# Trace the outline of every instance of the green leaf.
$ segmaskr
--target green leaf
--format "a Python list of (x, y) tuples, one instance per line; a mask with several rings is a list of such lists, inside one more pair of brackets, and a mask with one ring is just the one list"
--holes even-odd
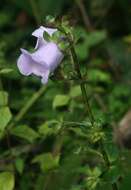
[(54, 156), (50, 153), (44, 153), (46, 154), (41, 154), (35, 157), (32, 161), (32, 163), (39, 163), (40, 165), (41, 170), (44, 171), (44, 172), (55, 168), (58, 167), (59, 163), (59, 158), (61, 157), (57, 156), (53, 157)]
[(54, 127), (52, 130), (51, 126), (50, 128), (47, 121), (46, 123), (42, 124), (39, 128), (39, 133), (42, 135), (47, 136), (53, 133), (54, 129)]
[(81, 91), (80, 86), (75, 86), (71, 88), (69, 96), (70, 94), (71, 98), (75, 98), (76, 97), (81, 96)]
[(91, 190), (95, 190), (97, 186), (100, 182), (100, 178), (99, 177), (101, 174), (101, 169), (98, 167), (94, 167), (96, 168), (91, 169), (87, 167), (87, 176), (88, 176), (86, 180), (86, 187)]
[(15, 166), (17, 171), (21, 174), (23, 173), (24, 167), (24, 160), (20, 158), (17, 158), (15, 161)]
[(125, 42), (131, 44), (131, 34), (128, 35), (123, 38), (123, 39)]
[(54, 120), (50, 120), (50, 121), (45, 122), (41, 125), (39, 126), (38, 130), (39, 134), (43, 137), (41, 138), (45, 138), (52, 135), (56, 135), (59, 131), (61, 127), (61, 123), (59, 123), (59, 122)]
[(85, 138), (88, 138), (88, 135), (84, 132), (83, 132), (81, 128), (75, 127), (76, 128), (70, 127), (70, 130), (74, 132), (77, 136)]
[(51, 15), (47, 15), (46, 18), (46, 22), (49, 23), (54, 23), (55, 21), (55, 17)]
[(88, 35), (88, 37), (86, 43), (89, 48), (90, 48), (97, 45), (102, 42), (102, 41), (106, 39), (106, 32), (104, 31), (95, 31), (91, 33), (86, 34)]
[(88, 80), (90, 80), (94, 82), (99, 82), (97, 81), (106, 82), (110, 82), (111, 80), (110, 74), (97, 69), (92, 69), (88, 70)]
[(97, 187), (97, 190), (106, 190), (104, 189), (108, 190), (112, 190), (112, 186), (111, 183), (107, 182), (109, 183), (105, 182), (104, 182), (101, 180)]
[(0, 173), (0, 190), (13, 190), (14, 188), (15, 181), (13, 173), (9, 172), (4, 172)]
[(8, 103), (8, 93), (4, 91), (0, 91), (0, 106), (6, 106)]
[(13, 69), (7, 68), (0, 70), (0, 74), (7, 74), (13, 71)]
[(51, 40), (51, 36), (45, 31), (44, 30), (43, 37), (44, 39), (49, 42)]
[(126, 174), (122, 180), (122, 183), (119, 189), (120, 190), (130, 190), (131, 188), (131, 172), (127, 173), (129, 174)]
[(89, 52), (90, 48), (91, 48), (97, 45), (102, 42), (106, 39), (106, 32), (104, 31), (95, 31), (90, 33), (85, 30), (82, 28), (79, 27), (74, 30), (74, 35), (78, 43), (76, 44), (75, 49), (78, 57), (81, 61), (85, 60), (89, 56)]
[(101, 174), (102, 173), (100, 168), (98, 167), (91, 168), (87, 167), (87, 171), (86, 171), (88, 176), (95, 178), (99, 177)]
[(89, 51), (87, 47), (86, 43), (78, 43), (80, 44), (76, 44), (75, 49), (77, 55), (80, 60), (81, 61), (85, 60), (89, 55)]
[(53, 102), (53, 108), (61, 107), (64, 106), (68, 105), (70, 98), (68, 95), (56, 95)]
[(115, 145), (113, 144), (115, 143), (110, 143), (106, 142), (105, 144), (104, 142), (104, 146), (106, 151), (107, 152), (109, 161), (112, 162), (117, 161), (117, 160), (119, 157), (119, 151)]
[(12, 117), (10, 110), (8, 107), (2, 107), (4, 108), (0, 108), (0, 132), (3, 132), (5, 128), (11, 119)]
[(36, 131), (29, 127), (25, 125), (22, 125), (18, 126), (12, 129), (11, 132), (12, 135), (22, 138), (30, 142), (31, 143), (35, 141), (39, 136), (39, 135)]
[(121, 171), (122, 168), (118, 165), (119, 166), (115, 165), (113, 166), (111, 166), (108, 171), (104, 176), (104, 180), (105, 178), (107, 182), (108, 181), (111, 183), (113, 183), (117, 181), (118, 179), (122, 174), (122, 169)]
[(49, 121), (46, 122), (39, 127), (38, 131), (40, 134), (41, 135), (43, 136), (41, 137), (46, 137), (54, 134), (58, 134), (57, 133), (59, 130), (61, 126), (61, 125), (55, 122), (47, 122)]

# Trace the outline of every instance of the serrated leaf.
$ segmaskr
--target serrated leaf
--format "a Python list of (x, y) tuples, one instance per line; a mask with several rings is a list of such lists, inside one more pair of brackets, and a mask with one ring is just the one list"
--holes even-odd
[(39, 135), (36, 131), (29, 127), (25, 125), (20, 125), (22, 126), (18, 126), (12, 129), (11, 132), (12, 135), (22, 138), (30, 142), (31, 143), (35, 141), (39, 136)]
[(0, 174), (0, 190), (13, 190), (14, 188), (15, 181), (14, 176), (14, 174), (10, 172), (3, 172), (1, 173)]
[(64, 106), (68, 105), (70, 98), (68, 95), (56, 95), (53, 102), (53, 108), (61, 107)]

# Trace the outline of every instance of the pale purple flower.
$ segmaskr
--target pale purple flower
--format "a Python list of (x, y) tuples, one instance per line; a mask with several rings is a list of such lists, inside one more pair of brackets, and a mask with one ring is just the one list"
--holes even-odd
[(37, 41), (35, 49), (36, 49), (43, 45), (43, 44), (47, 44), (48, 43), (45, 39), (44, 41), (43, 34), (45, 32), (47, 32), (51, 37), (53, 33), (57, 31), (57, 29), (48, 28), (41, 26), (41, 27), (35, 30), (32, 34), (33, 36), (37, 37)]
[(43, 38), (43, 34), (45, 31), (51, 36), (55, 31), (56, 33), (57, 29), (47, 28), (46, 28), (42, 26), (38, 29), (36, 30), (31, 34), (36, 37), (37, 37), (37, 41), (35, 49), (37, 50), (33, 53), (28, 52), (27, 50), (21, 49), (21, 54), (17, 62), (17, 65), (19, 69), (22, 74), (27, 76), (33, 74), (37, 76), (39, 76), (43, 79), (41, 79), (42, 83), (46, 84), (48, 82), (49, 74), (55, 70), (58, 65), (59, 65), (63, 58), (63, 54), (58, 47), (56, 43), (52, 42), (48, 42)]

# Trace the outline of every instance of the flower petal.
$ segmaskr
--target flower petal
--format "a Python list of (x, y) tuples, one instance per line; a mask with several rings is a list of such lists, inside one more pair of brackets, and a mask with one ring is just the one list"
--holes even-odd
[(40, 37), (43, 38), (43, 33), (46, 32), (51, 36), (53, 33), (57, 31), (57, 29), (50, 28), (46, 27), (40, 26), (41, 27), (37, 29), (31, 34), (34, 36), (38, 38)]
[(25, 54), (21, 54), (19, 58), (18, 57), (17, 65), (19, 69), (19, 70), (21, 73), (22, 74), (27, 76), (31, 74), (32, 72), (32, 67), (31, 63), (32, 61), (29, 56)]
[(30, 53), (26, 50), (22, 48), (20, 49), (22, 53), (23, 54), (26, 56), (29, 56), (30, 58)]
[(50, 71), (54, 71), (54, 70), (62, 60), (63, 58), (63, 54), (59, 49), (55, 43), (51, 42), (48, 43), (40, 48), (34, 53), (31, 56), (34, 61), (39, 63), (46, 66), (44, 67), (47, 68), (45, 67), (49, 68)]
[(49, 70), (47, 66), (46, 68), (46, 64), (43, 64), (43, 65), (36, 62), (34, 62), (32, 72), (34, 75), (43, 77), (43, 73), (44, 75), (48, 69)]
[(32, 34), (33, 36), (37, 37), (37, 42), (35, 48), (36, 49), (37, 49), (46, 44), (47, 43), (43, 38), (43, 36), (44, 30), (42, 26), (41, 27), (35, 30)]
[(38, 39), (37, 37), (37, 43), (36, 41), (35, 49), (38, 49), (44, 45), (48, 44), (47, 43), (43, 38), (39, 37)]
[(26, 50), (25, 49), (21, 49), (22, 54), (20, 56), (17, 63), (19, 69), (22, 74), (27, 76), (31, 74), (35, 74), (34, 75), (43, 77), (43, 74), (46, 73), (47, 73), (48, 67), (46, 64), (46, 63), (43, 62), (43, 65), (39, 63), (34, 61), (32, 58), (32, 54), (30, 53)]
[(42, 77), (41, 81), (43, 84), (47, 84), (49, 76), (49, 72), (50, 74), (49, 70), (45, 70), (45, 71)]
[(57, 29), (49, 28), (41, 26), (41, 27), (35, 30), (32, 34), (34, 36), (38, 38), (37, 41), (35, 48), (36, 49), (40, 48), (42, 45), (46, 45), (48, 43), (46, 42), (48, 41), (44, 40), (43, 35), (44, 32), (46, 32), (51, 36), (55, 31), (56, 33)]

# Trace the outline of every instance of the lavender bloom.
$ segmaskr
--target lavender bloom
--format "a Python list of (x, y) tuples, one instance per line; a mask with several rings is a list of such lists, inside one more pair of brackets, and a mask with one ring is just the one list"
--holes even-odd
[(59, 49), (56, 43), (52, 42), (48, 42), (44, 39), (43, 38), (43, 34), (45, 31), (51, 36), (55, 31), (56, 33), (57, 29), (46, 28), (42, 26), (38, 29), (36, 30), (31, 34), (36, 37), (37, 37), (37, 41), (35, 49), (37, 50), (33, 53), (31, 53), (23, 49), (21, 49), (22, 54), (20, 56), (17, 62), (17, 65), (19, 69), (22, 74), (27, 76), (33, 74), (37, 76), (39, 76), (43, 79), (41, 79), (42, 83), (46, 84), (48, 82), (49, 74), (55, 70), (58, 65), (59, 65), (63, 58), (63, 54)]
[(43, 39), (43, 33), (46, 32), (47, 32), (51, 37), (53, 33), (57, 31), (57, 29), (48, 28), (41, 26), (41, 27), (35, 30), (32, 34), (33, 36), (37, 37), (37, 42), (35, 48), (36, 49), (40, 47), (44, 44), (45, 44), (49, 43), (47, 41)]

